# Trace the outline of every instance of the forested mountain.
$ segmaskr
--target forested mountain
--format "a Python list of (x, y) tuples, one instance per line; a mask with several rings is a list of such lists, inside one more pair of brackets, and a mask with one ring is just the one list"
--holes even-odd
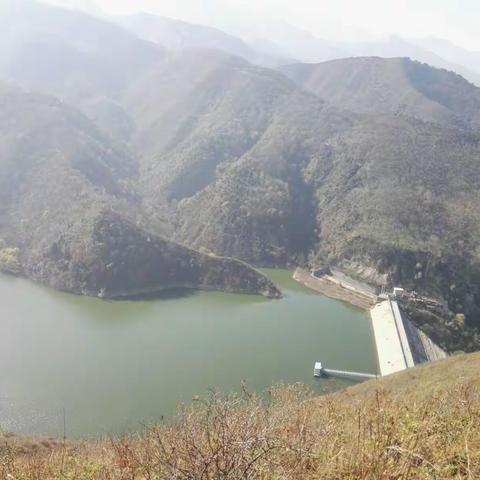
[[(479, 200), (477, 188), (480, 177), (480, 153), (479, 138), (476, 133), (451, 127), (456, 119), (470, 120), (461, 127), (475, 127), (474, 102), (467, 106), (472, 116), (457, 114), (438, 104), (438, 109), (448, 112), (448, 120), (437, 125), (408, 115), (368, 115), (354, 114), (299, 89), (279, 73), (252, 66), (244, 61), (196, 52), (193, 61), (191, 54), (177, 57), (173, 75), (160, 74), (162, 89), (142, 87), (134, 104), (139, 105), (145, 92), (149, 92), (140, 116), (148, 120), (138, 133), (138, 150), (141, 154), (139, 187), (146, 208), (154, 212), (167, 208), (176, 213), (176, 222), (172, 229), (173, 238), (193, 247), (239, 257), (260, 265), (283, 265), (309, 258), (315, 262), (350, 262), (367, 265), (390, 275), (391, 280), (447, 297), (458, 309), (476, 312), (474, 299), (478, 269), (479, 221), (474, 209)], [(189, 75), (190, 66), (197, 62), (206, 68), (195, 79)], [(452, 75), (419, 65), (433, 78)], [(462, 79), (453, 75), (460, 86), (472, 87)], [(159, 79), (153, 78), (152, 85), (159, 85)], [(437, 87), (432, 81), (432, 96)]]
[(63, 290), (105, 297), (126, 296), (176, 287), (190, 287), (277, 295), (277, 289), (263, 276), (239, 261), (206, 256), (165, 240), (144, 228), (148, 223), (138, 226), (137, 201), (132, 185), (137, 168), (132, 158), (107, 142), (84, 116), (51, 97), (27, 93), (3, 84), (0, 90), (0, 234), (0, 268), (15, 274), (21, 274)]
[[(119, 276), (111, 277), (107, 266), (118, 263), (134, 273), (127, 290), (144, 289), (160, 280), (145, 266), (149, 258), (168, 258), (174, 267), (200, 264), (225, 271), (223, 262), (242, 271), (238, 278), (253, 278), (254, 291), (265, 290), (263, 280), (243, 265), (186, 250), (171, 241), (199, 251), (236, 257), (259, 265), (349, 265), (360, 274), (366, 267), (396, 282), (446, 300), (454, 313), (466, 313), (469, 324), (480, 324), (480, 218), (476, 212), (480, 183), (479, 90), (458, 75), (404, 59), (361, 58), (341, 60), (318, 65), (293, 65), (280, 71), (259, 67), (228, 53), (212, 50), (183, 50), (175, 52), (139, 39), (124, 29), (86, 15), (22, 2), (33, 16), (17, 8), (10, 12), (8, 41), (1, 48), (13, 55), (21, 52), (26, 38), (33, 38), (34, 56), (19, 56), (20, 73), (14, 76), (16, 62), (4, 62), (0, 74), (36, 91), (44, 91), (64, 101), (34, 94), (8, 92), (2, 96), (2, 170), (3, 194), (2, 233), (9, 247), (21, 247), (21, 262), (26, 275), (77, 291), (120, 293)], [(39, 39), (61, 38), (63, 47), (74, 53), (58, 61)], [(195, 285), (225, 287), (225, 276), (208, 283), (199, 271)], [(102, 273), (93, 275), (109, 288), (90, 283), (97, 264), (91, 259), (104, 258)], [(48, 75), (26, 75), (28, 60), (40, 65)], [(119, 241), (117, 231), (125, 231), (140, 252)], [(93, 58), (116, 75), (111, 80), (102, 68), (89, 68)], [(77, 73), (77, 55), (89, 59)], [(69, 103), (83, 110), (89, 119), (72, 108)], [(60, 28), (73, 22), (77, 29)]]
[(405, 58), (360, 57), (333, 61), (317, 64), (296, 64), (283, 67), (280, 70), (302, 87), (343, 108), (356, 112), (374, 114), (402, 114), (451, 127), (480, 129), (480, 89), (476, 87), (455, 73), (439, 69)]

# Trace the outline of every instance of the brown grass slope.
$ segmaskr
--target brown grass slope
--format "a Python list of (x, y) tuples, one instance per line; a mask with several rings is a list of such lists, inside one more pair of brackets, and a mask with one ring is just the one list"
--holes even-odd
[(477, 479), (480, 475), (480, 379), (477, 373), (480, 366), (480, 354), (471, 354), (417, 368), (379, 380), (371, 381), (329, 396), (311, 397), (298, 386), (274, 388), (263, 400), (246, 393), (241, 397), (214, 394), (206, 400), (197, 400), (192, 407), (183, 409), (172, 424), (150, 428), (138, 436), (88, 443), (44, 439), (34, 440), (3, 436), (0, 449), (0, 476), (21, 480), (69, 478), (74, 479), (280, 479), (291, 480), (314, 479)]

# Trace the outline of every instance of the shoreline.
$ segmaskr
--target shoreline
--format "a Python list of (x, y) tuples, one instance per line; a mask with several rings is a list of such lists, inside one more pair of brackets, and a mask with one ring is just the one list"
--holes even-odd
[(378, 297), (370, 292), (363, 292), (357, 288), (349, 288), (340, 282), (332, 279), (332, 277), (321, 277), (323, 278), (314, 277), (306, 270), (297, 267), (293, 275), (294, 280), (308, 288), (330, 298), (344, 302), (368, 312), (374, 306), (377, 301)]

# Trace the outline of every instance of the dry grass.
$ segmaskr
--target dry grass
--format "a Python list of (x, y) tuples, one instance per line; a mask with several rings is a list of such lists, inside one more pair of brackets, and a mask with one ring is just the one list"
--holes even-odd
[(91, 443), (34, 442), (15, 437), (4, 438), (0, 452), (0, 478), (33, 480), (64, 479), (88, 480), (93, 479), (176, 479), (180, 480), (247, 479), (297, 480), (308, 479), (480, 479), (480, 354), (450, 358), (452, 359), (358, 386), (333, 395), (313, 398), (300, 387), (275, 388), (263, 400), (254, 395), (228, 396), (213, 394), (205, 400), (196, 400), (193, 406), (182, 410), (173, 424), (148, 429), (137, 437)]

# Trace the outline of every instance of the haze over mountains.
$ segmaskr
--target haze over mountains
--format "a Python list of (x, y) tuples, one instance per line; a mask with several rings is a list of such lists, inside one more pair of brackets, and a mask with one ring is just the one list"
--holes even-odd
[(147, 14), (136, 14), (117, 18), (113, 19), (145, 40), (153, 41), (173, 49), (184, 48), (217, 48), (263, 66), (270, 66), (295, 62), (318, 63), (330, 60), (357, 56), (406, 57), (437, 67), (457, 72), (471, 82), (480, 85), (480, 52), (470, 52), (445, 40), (432, 38), (407, 40), (397, 35), (390, 35), (378, 40), (368, 40), (353, 42), (342, 42), (327, 40), (282, 21), (250, 21), (247, 26), (234, 24), (225, 26), (232, 35), (228, 35), (217, 29)]
[(474, 83), (480, 86), (480, 71), (477, 63), (470, 61), (470, 52), (452, 44), (448, 53), (432, 42), (405, 39), (397, 35), (389, 35), (382, 39), (351, 42), (342, 42), (327, 40), (283, 22), (270, 22), (259, 32), (246, 32), (245, 37), (250, 44), (262, 51), (282, 57), (298, 59), (297, 61), (308, 63), (317, 63), (324, 62), (329, 60), (356, 56), (407, 57), (437, 67), (455, 71)]
[[(323, 17), (315, 34), (290, 22), (288, 17), (274, 18), (281, 13), (260, 8), (261, 14), (254, 9), (249, 10), (247, 1), (243, 8), (234, 2), (217, 2), (213, 8), (207, 1), (201, 7), (195, 2), (179, 2), (178, 8), (151, 4), (168, 16), (175, 16), (176, 20), (164, 18), (149, 14), (136, 14), (112, 19), (132, 28), (137, 35), (150, 40), (158, 41), (166, 46), (170, 41), (177, 45), (181, 38), (186, 37), (198, 40), (197, 47), (202, 47), (202, 42), (215, 43), (223, 36), (226, 44), (219, 47), (225, 50), (231, 47), (238, 49), (240, 43), (246, 45), (262, 58), (267, 56), (267, 63), (271, 62), (271, 58), (301, 62), (317, 63), (334, 59), (356, 56), (408, 57), (437, 67), (455, 71), (473, 83), (480, 84), (480, 52), (463, 48), (451, 41), (437, 36), (422, 37), (417, 34), (386, 33), (373, 35), (363, 29), (354, 29), (355, 19), (349, 17), (336, 22)], [(84, 10), (107, 18), (108, 13), (102, 12), (94, 0), (47, 0), (51, 3)], [(213, 39), (207, 39), (205, 35), (210, 30)], [(422, 26), (421, 32), (429, 30), (429, 26)], [(203, 25), (192, 25), (192, 21), (201, 23)], [(456, 9), (456, 14), (467, 9)], [(180, 21), (186, 16), (188, 21)], [(452, 16), (451, 22), (458, 20)], [(250, 50), (248, 61), (252, 59)], [(365, 11), (370, 7), (366, 4)], [(322, 5), (318, 10), (326, 7)]]
[(352, 53), (343, 46), (323, 54), (318, 40), (308, 35), (291, 49), (277, 48), (268, 51), (213, 29), (150, 16), (114, 20), (125, 27), (81, 13), (25, 1), (3, 3), (1, 59), (0, 179), (1, 183), (0, 237), (10, 250), (18, 248), (17, 271), (39, 281), (81, 293), (116, 296), (170, 286), (192, 286), (278, 295), (276, 288), (244, 263), (214, 255), (234, 257), (258, 266), (315, 265), (340, 265), (359, 275), (368, 270), (370, 282), (384, 277), (446, 301), (453, 313), (466, 313), (469, 325), (480, 325), (480, 218), (476, 210), (480, 200), (480, 90), (459, 75), (405, 58), (350, 58), (306, 65), (300, 61)]
[(256, 49), (239, 38), (228, 34), (218, 29), (201, 25), (192, 24), (178, 20), (143, 13), (139, 13), (130, 16), (116, 17), (115, 21), (143, 39), (156, 43), (174, 51), (179, 51), (187, 49), (213, 49), (241, 57), (253, 63), (273, 67), (286, 63), (288, 57), (280, 57), (271, 52), (263, 54), (260, 49)]

